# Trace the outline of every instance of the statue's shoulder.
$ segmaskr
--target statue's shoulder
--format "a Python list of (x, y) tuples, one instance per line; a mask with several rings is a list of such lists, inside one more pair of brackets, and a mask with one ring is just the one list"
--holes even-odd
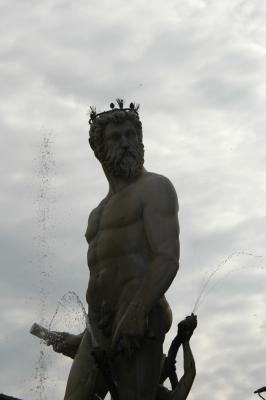
[(94, 208), (92, 210), (89, 215), (89, 222), (92, 222), (90, 221), (94, 220), (99, 217), (101, 213), (108, 198), (108, 194), (103, 200), (101, 200), (99, 204)]
[(150, 172), (146, 172), (143, 176), (140, 183), (141, 187), (140, 193), (141, 193), (142, 202), (145, 206), (145, 204), (153, 205), (153, 207), (158, 208), (174, 209), (178, 212), (178, 201), (176, 192), (174, 187), (171, 181), (166, 177), (162, 175), (156, 173)]
[(145, 173), (142, 178), (141, 182), (144, 192), (151, 192), (154, 194), (163, 192), (167, 194), (176, 196), (176, 192), (174, 187), (170, 179), (160, 174), (152, 172), (145, 172)]
[(87, 230), (86, 228), (85, 236), (88, 243), (92, 240), (93, 237), (97, 234), (99, 222), (100, 217), (108, 196), (106, 196), (98, 205), (98, 206), (93, 209), (90, 213), (88, 219)]

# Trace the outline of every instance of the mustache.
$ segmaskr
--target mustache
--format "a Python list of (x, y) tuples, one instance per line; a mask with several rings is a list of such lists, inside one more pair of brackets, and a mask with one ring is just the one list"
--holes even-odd
[(106, 147), (104, 153), (104, 155), (101, 161), (103, 166), (107, 171), (113, 175), (120, 176), (126, 176), (128, 177), (133, 176), (137, 173), (140, 172), (144, 162), (144, 148), (143, 143), (137, 143), (136, 145), (132, 145), (126, 149), (120, 148), (114, 150)]
[(112, 151), (111, 150), (107, 150), (105, 158), (106, 163), (111, 162), (117, 164), (123, 160), (126, 157), (130, 156), (134, 158), (138, 158), (138, 155), (139, 157), (141, 153), (141, 149), (137, 145), (135, 146), (131, 146), (126, 149), (120, 149)]

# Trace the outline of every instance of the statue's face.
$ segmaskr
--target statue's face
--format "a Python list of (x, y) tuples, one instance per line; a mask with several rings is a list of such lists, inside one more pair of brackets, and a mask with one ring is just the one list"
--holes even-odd
[(101, 161), (106, 171), (114, 176), (125, 177), (129, 178), (135, 176), (141, 171), (143, 164), (143, 154), (144, 156), (143, 144), (139, 142), (136, 129), (130, 120), (126, 120), (120, 123), (115, 123), (111, 122), (107, 124), (104, 130), (104, 136), (103, 134), (105, 149), (104, 160)]
[(121, 151), (122, 148), (124, 151), (131, 146), (136, 145), (137, 141), (137, 133), (134, 126), (131, 122), (126, 120), (118, 124), (110, 122), (105, 128), (104, 133), (104, 138), (108, 148), (112, 148), (115, 151)]

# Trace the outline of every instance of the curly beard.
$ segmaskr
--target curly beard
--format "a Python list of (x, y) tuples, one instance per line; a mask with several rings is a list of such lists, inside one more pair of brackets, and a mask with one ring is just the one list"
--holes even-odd
[(131, 146), (125, 150), (121, 149), (113, 151), (105, 146), (104, 151), (102, 152), (100, 161), (106, 173), (112, 176), (126, 178), (131, 178), (135, 177), (139, 175), (142, 169), (144, 162), (144, 147), (142, 142)]

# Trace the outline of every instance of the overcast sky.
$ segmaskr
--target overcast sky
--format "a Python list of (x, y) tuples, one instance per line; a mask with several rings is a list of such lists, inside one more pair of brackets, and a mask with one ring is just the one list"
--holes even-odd
[[(88, 145), (88, 107), (93, 104), (102, 112), (117, 96), (140, 104), (140, 114), (143, 124), (146, 168), (170, 177), (177, 191), (180, 205), (181, 249), (180, 270), (167, 295), (174, 313), (174, 322), (165, 344), (165, 352), (175, 333), (177, 322), (191, 312), (205, 279), (220, 264), (220, 268), (207, 287), (198, 310), (198, 328), (191, 340), (197, 366), (197, 377), (189, 398), (196, 400), (218, 400), (253, 399), (253, 390), (266, 384), (266, 292), (266, 256), (265, 252), (266, 194), (265, 166), (266, 124), (266, 2), (259, 0), (156, 0), (151, 3), (143, 0), (128, 1), (116, 0), (45, 0), (2, 0), (0, 4), (1, 78), (1, 232), (1, 267), (0, 392), (28, 400), (46, 399), (61, 400), (71, 362), (43, 347), (28, 331), (34, 321), (48, 326), (61, 297), (73, 289), (84, 303), (88, 276), (86, 261), (87, 246), (84, 236), (88, 215), (107, 192), (106, 180)], [(80, 308), (74, 298), (67, 299), (59, 309), (51, 327), (76, 332), (83, 328)]]

